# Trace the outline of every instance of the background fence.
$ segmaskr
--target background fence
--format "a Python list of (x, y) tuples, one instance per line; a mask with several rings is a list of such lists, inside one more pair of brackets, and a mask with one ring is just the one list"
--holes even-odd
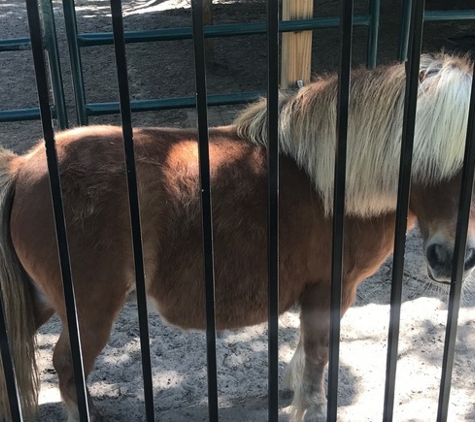
[[(64, 0), (62, 3), (64, 24), (69, 52), (69, 64), (73, 86), (76, 124), (83, 125), (87, 124), (90, 116), (99, 116), (119, 113), (119, 102), (88, 102), (86, 98), (85, 79), (82, 65), (81, 50), (88, 47), (112, 45), (113, 41), (113, 32), (79, 32), (74, 0)], [(51, 82), (53, 101), (52, 115), (57, 119), (59, 129), (68, 127), (67, 109), (64, 96), (63, 78), (58, 48), (56, 24), (51, 0), (39, 1), (42, 23), (43, 43), (48, 60), (47, 64)], [(372, 67), (377, 64), (380, 5), (380, 0), (369, 0), (368, 13), (353, 17), (354, 28), (362, 27), (367, 29), (367, 66)], [(147, 30), (125, 31), (125, 43), (140, 43), (163, 42), (178, 40), (192, 40), (192, 27), (184, 27)], [(204, 38), (234, 37), (266, 34), (265, 22), (252, 23), (220, 24), (204, 27)], [(169, 98), (153, 98), (131, 101), (132, 112), (141, 112), (195, 107), (195, 100), (194, 96)], [(289, 21), (282, 21), (279, 26), (279, 33), (299, 31), (338, 28), (339, 17)], [(453, 21), (475, 21), (475, 9), (473, 10), (430, 10), (425, 12), (423, 21), (430, 22)], [(245, 103), (260, 97), (266, 91), (252, 91), (210, 95), (208, 99), (208, 105), (213, 106)], [(402, 62), (407, 56), (407, 47), (409, 39), (409, 23), (412, 0), (402, 0), (401, 5), (401, 22), (397, 57)], [(38, 108), (0, 110), (0, 122), (40, 119)], [(30, 38), (0, 39), (0, 53), (5, 53), (30, 48)], [(465, 40), (454, 40), (460, 44)]]

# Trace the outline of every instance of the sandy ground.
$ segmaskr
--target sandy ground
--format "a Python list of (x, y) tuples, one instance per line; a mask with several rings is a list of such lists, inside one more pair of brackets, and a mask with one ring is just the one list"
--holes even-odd
[[(433, 421), (436, 417), (447, 309), (446, 295), (428, 284), (418, 235), (416, 231), (410, 236), (407, 247), (394, 421)], [(389, 308), (391, 265), (389, 260), (376, 275), (361, 284), (355, 305), (349, 310), (342, 322), (339, 398), (339, 420), (351, 422), (381, 420), (382, 411)], [(151, 350), (157, 419), (165, 421), (198, 421), (207, 419), (205, 338), (203, 333), (182, 333), (163, 324), (157, 315), (150, 313)], [(267, 416), (267, 348), (266, 325), (225, 333), (218, 340), (218, 359), (220, 406), (220, 419), (230, 421), (265, 421)], [(90, 390), (100, 410), (112, 421), (144, 421), (144, 412), (136, 305), (130, 302), (119, 316), (108, 345), (100, 356), (89, 380)], [(193, 94), (192, 54), (190, 42), (127, 46), (132, 98), (152, 98)], [(209, 71), (208, 84), (211, 92), (265, 89), (265, 40), (261, 37), (244, 37), (235, 42), (230, 39), (215, 42), (216, 63)], [(475, 295), (468, 285), (460, 313), (449, 421), (475, 421)], [(4, 100), (2, 109), (37, 106), (30, 51), (0, 55), (0, 91)], [(57, 385), (57, 378), (51, 362), (52, 350), (60, 331), (60, 323), (54, 319), (40, 330), (38, 336), (41, 383), (39, 421), (58, 421), (63, 417)], [(188, 2), (179, 0), (124, 2), (127, 29), (131, 29), (190, 25)], [(112, 101), (117, 99), (114, 60), (111, 48), (92, 48), (84, 51), (83, 58), (88, 101)], [(0, 124), (1, 145), (23, 151), (42, 135), (38, 121)], [(103, 0), (77, 1), (80, 31), (102, 31), (111, 29), (108, 2)], [(217, 23), (264, 20), (265, 7), (262, 1), (250, 0), (244, 5), (220, 1), (216, 13)], [(0, 6), (0, 37), (5, 38), (26, 36), (27, 30), (24, 3), (1, 1)], [(380, 61), (394, 60), (398, 2), (383, 1), (382, 9), (385, 25), (381, 35)], [(298, 338), (298, 309), (280, 317), (280, 357), (281, 375), (296, 346)], [(337, 63), (337, 32), (328, 31), (315, 37), (319, 44), (314, 53), (314, 71), (332, 70)], [(187, 109), (134, 115), (136, 125), (193, 125), (193, 113)], [(467, 31), (469, 24), (426, 26), (425, 50), (440, 48), (447, 36)], [(66, 49), (60, 3), (54, 1), (70, 118), (74, 122)], [(363, 63), (365, 43), (360, 29), (355, 34), (354, 65)], [(228, 119), (235, 113), (235, 108), (214, 108), (209, 114), (216, 123)], [(333, 15), (338, 10), (336, 1), (320, 1), (318, 16)], [(287, 420), (291, 394), (282, 390), (280, 404), (281, 420)], [(94, 122), (118, 122), (117, 115), (90, 119)], [(427, 2), (430, 8), (449, 2)], [(363, 1), (357, 5), (357, 11), (366, 7)]]
[[(415, 231), (408, 239), (403, 298), (394, 421), (432, 421), (436, 419), (445, 327), (447, 315), (447, 303), (443, 294), (427, 282), (419, 237)], [(382, 415), (390, 291), (391, 262), (387, 261), (377, 274), (365, 281), (359, 288), (356, 302), (343, 319), (341, 337), (341, 360), (339, 394), (339, 420), (351, 422), (381, 420)], [(205, 337), (203, 333), (184, 333), (163, 324), (158, 316), (150, 313), (151, 352), (157, 416), (162, 421), (192, 421), (207, 420)], [(267, 345), (266, 326), (264, 324), (242, 330), (225, 332), (218, 340), (218, 377), (220, 404), (220, 419), (228, 421), (266, 421), (267, 391)], [(108, 345), (98, 359), (96, 367), (89, 380), (90, 389), (100, 409), (113, 421), (144, 420), (144, 411), (136, 305), (128, 304), (118, 318)], [(475, 298), (472, 289), (467, 285), (460, 314), (449, 421), (475, 421), (475, 408), (473, 397), (475, 390)], [(40, 421), (57, 420), (61, 413), (56, 375), (51, 363), (51, 350), (58, 336), (60, 323), (53, 321), (40, 330), (39, 337), (42, 383)], [(280, 378), (297, 345), (299, 320), (297, 308), (280, 317)], [(287, 421), (291, 394), (282, 388), (280, 403), (281, 420)]]

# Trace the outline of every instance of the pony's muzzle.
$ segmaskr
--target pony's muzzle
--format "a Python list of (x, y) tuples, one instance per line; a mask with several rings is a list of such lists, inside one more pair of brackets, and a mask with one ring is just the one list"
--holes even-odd
[[(454, 257), (453, 254), (453, 249), (442, 243), (430, 243), (426, 249), (426, 258), (428, 266), (428, 274), (431, 279), (438, 282), (446, 283), (450, 283), (452, 274), (452, 265)], [(464, 272), (463, 277), (465, 278), (475, 266), (475, 249), (472, 245), (467, 245), (464, 260)]]

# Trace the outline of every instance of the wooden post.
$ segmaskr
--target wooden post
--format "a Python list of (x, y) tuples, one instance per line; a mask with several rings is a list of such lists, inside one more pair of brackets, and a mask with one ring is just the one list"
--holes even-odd
[[(300, 32), (290, 32), (282, 34), (281, 75), (281, 88), (296, 87), (296, 81), (301, 80), (306, 84), (310, 82), (311, 70), (312, 31), (304, 31)], [(313, 17), (313, 0), (283, 0), (282, 16), (282, 20), (309, 19)]]

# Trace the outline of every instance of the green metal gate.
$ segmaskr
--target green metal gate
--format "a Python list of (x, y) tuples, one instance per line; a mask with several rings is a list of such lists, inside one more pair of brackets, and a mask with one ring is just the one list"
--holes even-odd
[[(113, 44), (113, 32), (91, 33), (78, 33), (75, 4), (74, 0), (63, 0), (64, 22), (69, 51), (69, 59), (74, 96), (74, 105), (77, 125), (87, 125), (89, 117), (119, 113), (119, 102), (87, 102), (84, 77), (81, 59), (81, 50), (88, 47), (109, 45)], [(53, 102), (52, 114), (61, 130), (69, 126), (64, 93), (62, 71), (60, 63), (54, 14), (51, 0), (40, 0), (40, 10), (44, 25), (43, 41), (48, 59), (48, 64)], [(377, 64), (380, 0), (370, 0), (368, 14), (354, 17), (353, 23), (354, 27), (367, 27), (367, 67), (373, 67)], [(192, 39), (192, 26), (186, 27), (149, 30), (125, 31), (125, 43), (142, 43)], [(266, 34), (266, 22), (258, 23), (247, 23), (212, 25), (204, 28), (204, 38), (211, 38)], [(158, 99), (154, 98), (131, 101), (132, 112), (140, 112), (195, 107), (195, 96)], [(339, 28), (339, 17), (301, 20), (281, 21), (279, 25), (279, 32), (287, 32)], [(208, 105), (213, 106), (245, 103), (263, 96), (265, 92), (254, 91), (208, 95)], [(409, 25), (412, 0), (401, 0), (401, 21), (398, 60), (402, 61), (406, 60), (409, 37)], [(475, 10), (451, 11), (425, 11), (424, 22), (463, 20), (475, 20)], [(27, 109), (0, 110), (0, 122), (30, 120), (40, 120), (40, 112), (37, 107)], [(0, 54), (31, 48), (30, 38), (0, 39)]]
[[(63, 83), (57, 41), (56, 29), (52, 4), (51, 0), (41, 0), (41, 4), (40, 8), (44, 27), (43, 41), (48, 58), (49, 68), (53, 98), (52, 114), (57, 121), (60, 128), (63, 129), (68, 127), (68, 122), (63, 89)], [(40, 120), (40, 112), (39, 108), (30, 108), (28, 109), (0, 110), (0, 122), (30, 120)], [(31, 48), (31, 43), (30, 38), (13, 38), (9, 39), (0, 40), (0, 54), (5, 54), (12, 51), (26, 50)]]

